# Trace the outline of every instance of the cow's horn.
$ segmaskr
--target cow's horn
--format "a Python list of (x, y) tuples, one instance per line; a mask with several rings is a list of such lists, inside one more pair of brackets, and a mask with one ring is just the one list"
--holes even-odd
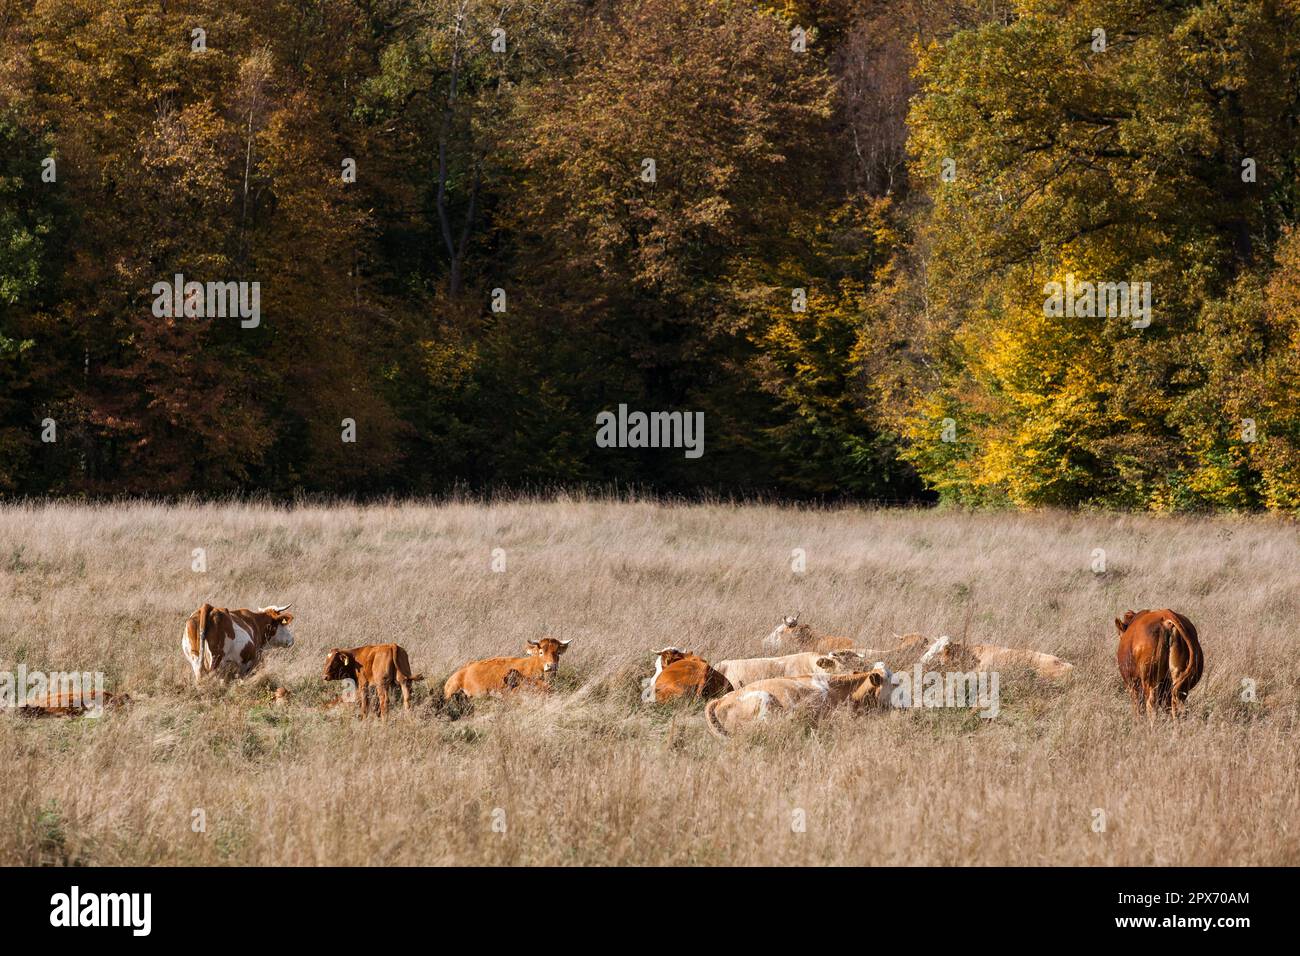
[(292, 603), (281, 606), (273, 606), (278, 613), (282, 613), (288, 609), (293, 606)]

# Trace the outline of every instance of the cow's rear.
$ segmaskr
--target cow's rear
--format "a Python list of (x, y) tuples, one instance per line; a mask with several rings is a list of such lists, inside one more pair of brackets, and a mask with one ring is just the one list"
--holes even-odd
[(1195, 627), (1186, 617), (1170, 609), (1128, 611), (1114, 622), (1120, 636), (1117, 651), (1117, 661), (1122, 681), (1129, 691), (1136, 712), (1150, 715), (1167, 708), (1174, 717), (1182, 714), (1188, 695), (1201, 678), (1203, 670), (1203, 654)]

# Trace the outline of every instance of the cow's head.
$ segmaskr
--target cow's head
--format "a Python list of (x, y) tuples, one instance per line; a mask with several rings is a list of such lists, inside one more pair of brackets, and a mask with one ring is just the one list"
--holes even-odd
[(656, 666), (655, 673), (656, 677), (666, 668), (672, 664), (689, 656), (688, 652), (673, 646), (668, 646), (656, 652)]
[(892, 705), (892, 696), (894, 681), (894, 675), (884, 662), (877, 661), (866, 674), (862, 682), (850, 697), (855, 705), (889, 709)]
[(866, 671), (868, 664), (865, 654), (851, 650), (838, 650), (821, 655), (815, 662), (816, 669), (826, 673), (849, 673)]
[(357, 664), (356, 660), (348, 651), (335, 648), (328, 653), (323, 675), (323, 680), (328, 681), (354, 678)]
[(801, 612), (792, 615), (785, 615), (780, 623), (764, 640), (764, 644), (774, 647), (779, 647), (783, 639), (789, 631), (793, 631), (797, 626), (799, 617)]
[(548, 637), (538, 641), (529, 641), (529, 656), (537, 656), (542, 660), (544, 674), (554, 674), (558, 668), (558, 659), (566, 650), (571, 641), (562, 641)]
[(285, 612), (291, 605), (271, 606), (261, 609), (261, 613), (267, 615), (268, 619), (266, 638), (266, 643), (272, 646), (281, 647), (293, 647), (294, 639), (288, 625), (292, 622), (294, 616)]

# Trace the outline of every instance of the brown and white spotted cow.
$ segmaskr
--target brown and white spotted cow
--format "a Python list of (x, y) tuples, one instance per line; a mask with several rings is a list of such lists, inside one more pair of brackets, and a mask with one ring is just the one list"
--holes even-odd
[(292, 647), (295, 640), (288, 626), (295, 616), (284, 612), (293, 605), (268, 606), (259, 610), (218, 608), (206, 603), (187, 619), (182, 638), (182, 650), (194, 673), (196, 686), (205, 675), (214, 674), (221, 678), (245, 676), (259, 663), (264, 647)]

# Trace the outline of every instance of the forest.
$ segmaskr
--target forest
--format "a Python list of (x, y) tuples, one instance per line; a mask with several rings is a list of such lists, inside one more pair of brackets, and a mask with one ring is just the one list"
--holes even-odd
[[(1171, 511), (1300, 509), (1300, 7), (1292, 0), (775, 0), (0, 0), (0, 496), (438, 495), (455, 489), (634, 488), (657, 494)], [(598, 419), (622, 407), (703, 421), (702, 454), (597, 442)], [(158, 307), (173, 280), (181, 301)]]

